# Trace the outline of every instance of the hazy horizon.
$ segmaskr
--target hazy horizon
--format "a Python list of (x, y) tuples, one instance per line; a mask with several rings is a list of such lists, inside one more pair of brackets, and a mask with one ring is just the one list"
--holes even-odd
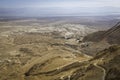
[(30, 17), (28, 16), (34, 16), (32, 17), (37, 16), (35, 17), (40, 16), (95, 16), (112, 15), (120, 15), (120, 4), (119, 6), (120, 1), (118, 0), (113, 0), (115, 1), (111, 0), (45, 0), (47, 1), (41, 0), (1, 0), (0, 3), (0, 16), (26, 16)]

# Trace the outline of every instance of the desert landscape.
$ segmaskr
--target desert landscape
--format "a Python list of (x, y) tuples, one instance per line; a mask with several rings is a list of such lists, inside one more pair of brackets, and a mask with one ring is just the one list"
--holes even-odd
[(120, 24), (119, 19), (108, 19), (108, 15), (107, 17), (100, 18), (102, 17), (72, 17), (74, 18), (68, 17), (64, 17), (58, 18), (60, 17), (40, 18), (9, 18), (11, 19), (6, 18), (2, 18), (0, 21), (0, 75), (0, 80), (119, 80), (120, 78), (120, 67), (119, 69), (120, 63), (119, 65), (120, 57), (120, 45), (119, 47), (120, 41)]

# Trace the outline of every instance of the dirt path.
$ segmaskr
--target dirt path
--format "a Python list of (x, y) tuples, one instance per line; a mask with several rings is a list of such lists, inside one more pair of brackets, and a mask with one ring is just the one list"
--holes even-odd
[(106, 70), (102, 67), (97, 65), (97, 63), (94, 63), (94, 67), (95, 66), (103, 71), (103, 75), (102, 80), (105, 80), (106, 74)]

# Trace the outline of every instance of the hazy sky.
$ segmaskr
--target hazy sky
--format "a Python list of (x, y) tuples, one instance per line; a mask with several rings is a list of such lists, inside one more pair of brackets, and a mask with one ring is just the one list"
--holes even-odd
[(20, 16), (40, 16), (45, 15), (43, 16), (54, 15), (84, 15), (82, 14), (87, 15), (107, 15), (116, 14), (120, 14), (120, 0), (0, 0), (0, 16), (6, 16), (4, 15), (13, 16), (13, 15)]

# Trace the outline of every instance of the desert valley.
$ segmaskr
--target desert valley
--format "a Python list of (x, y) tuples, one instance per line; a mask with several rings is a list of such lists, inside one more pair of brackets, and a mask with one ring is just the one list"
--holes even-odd
[(51, 17), (47, 18), (15, 18), (11, 19), (1, 18), (0, 21), (0, 80), (120, 80), (120, 62), (119, 64), (120, 58), (120, 24), (119, 19), (111, 19), (108, 17), (71, 17), (63, 17), (59, 18), (55, 17)]

